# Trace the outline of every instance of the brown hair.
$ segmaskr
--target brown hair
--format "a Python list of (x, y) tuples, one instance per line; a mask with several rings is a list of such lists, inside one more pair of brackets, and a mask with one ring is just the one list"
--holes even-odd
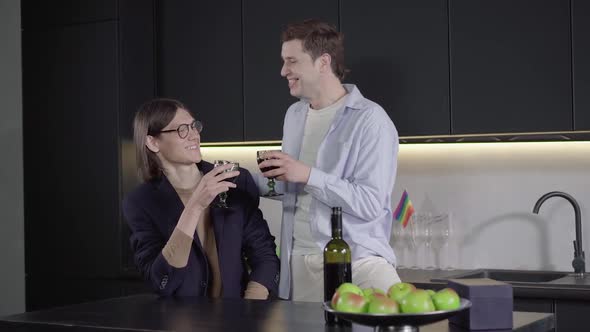
[(326, 53), (330, 55), (331, 59), (331, 67), (334, 74), (342, 81), (349, 71), (345, 68), (344, 61), (344, 49), (343, 42), (344, 38), (343, 34), (337, 31), (335, 27), (327, 23), (314, 19), (308, 19), (302, 22), (294, 23), (289, 24), (282, 33), (281, 38), (282, 43), (293, 40), (301, 40), (304, 51), (309, 54), (314, 61), (321, 55)]
[(142, 104), (135, 115), (133, 126), (134, 130), (134, 140), (136, 151), (136, 156), (139, 174), (145, 182), (161, 177), (162, 173), (160, 162), (156, 154), (147, 148), (146, 144), (148, 135), (153, 136), (157, 136), (173, 119), (178, 109), (185, 109), (192, 115), (190, 111), (179, 101), (171, 99), (157, 98), (146, 102)]

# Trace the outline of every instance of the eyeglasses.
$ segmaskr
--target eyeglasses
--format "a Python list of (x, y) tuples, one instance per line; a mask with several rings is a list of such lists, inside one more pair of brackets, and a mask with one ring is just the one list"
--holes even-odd
[(166, 130), (162, 130), (158, 132), (158, 134), (160, 133), (177, 132), (179, 137), (183, 139), (187, 137), (189, 133), (189, 127), (193, 129), (195, 131), (200, 134), (202, 132), (203, 128), (203, 124), (199, 121), (195, 120), (190, 124), (183, 124), (179, 125), (177, 129)]

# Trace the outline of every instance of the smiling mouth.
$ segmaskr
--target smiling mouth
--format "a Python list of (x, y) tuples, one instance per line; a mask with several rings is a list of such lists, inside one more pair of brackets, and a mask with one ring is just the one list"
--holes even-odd
[(193, 146), (186, 147), (186, 149), (191, 150), (197, 150), (198, 148), (198, 146), (196, 145), (191, 145)]
[(293, 78), (295, 79), (288, 79), (288, 84), (291, 89), (296, 83), (299, 79)]

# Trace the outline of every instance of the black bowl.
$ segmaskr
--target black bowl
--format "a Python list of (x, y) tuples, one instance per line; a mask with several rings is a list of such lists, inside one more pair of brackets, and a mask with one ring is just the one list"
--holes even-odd
[(341, 312), (333, 310), (329, 301), (323, 303), (324, 310), (338, 317), (358, 324), (372, 326), (420, 326), (429, 324), (446, 319), (472, 306), (469, 300), (461, 298), (460, 308), (446, 311), (442, 310), (430, 312), (410, 314), (411, 313), (389, 314), (350, 313)]

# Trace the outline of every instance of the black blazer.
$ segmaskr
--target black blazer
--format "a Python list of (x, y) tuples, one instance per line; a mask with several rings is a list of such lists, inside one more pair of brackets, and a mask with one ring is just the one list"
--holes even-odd
[[(160, 178), (140, 185), (123, 200), (123, 211), (131, 231), (130, 241), (134, 254), (135, 261), (145, 279), (149, 281), (153, 289), (161, 295), (194, 296), (207, 296), (211, 275), (207, 258), (196, 233), (194, 239), (187, 266), (182, 268), (176, 268), (168, 264), (162, 254), (162, 250), (174, 230), (184, 208), (182, 201), (166, 177)], [(222, 281), (222, 296), (228, 298), (242, 297), (248, 281), (253, 280), (265, 286), (269, 291), (271, 296), (276, 296), (279, 276), (279, 260), (276, 255), (274, 239), (258, 207), (259, 199), (258, 189), (247, 169), (240, 168), (240, 174), (236, 180), (237, 188), (229, 190), (227, 202), (231, 209), (210, 208), (210, 215), (215, 234)], [(212, 164), (203, 161), (197, 166), (205, 174), (214, 168)], [(248, 274), (248, 267), (252, 270)]]

